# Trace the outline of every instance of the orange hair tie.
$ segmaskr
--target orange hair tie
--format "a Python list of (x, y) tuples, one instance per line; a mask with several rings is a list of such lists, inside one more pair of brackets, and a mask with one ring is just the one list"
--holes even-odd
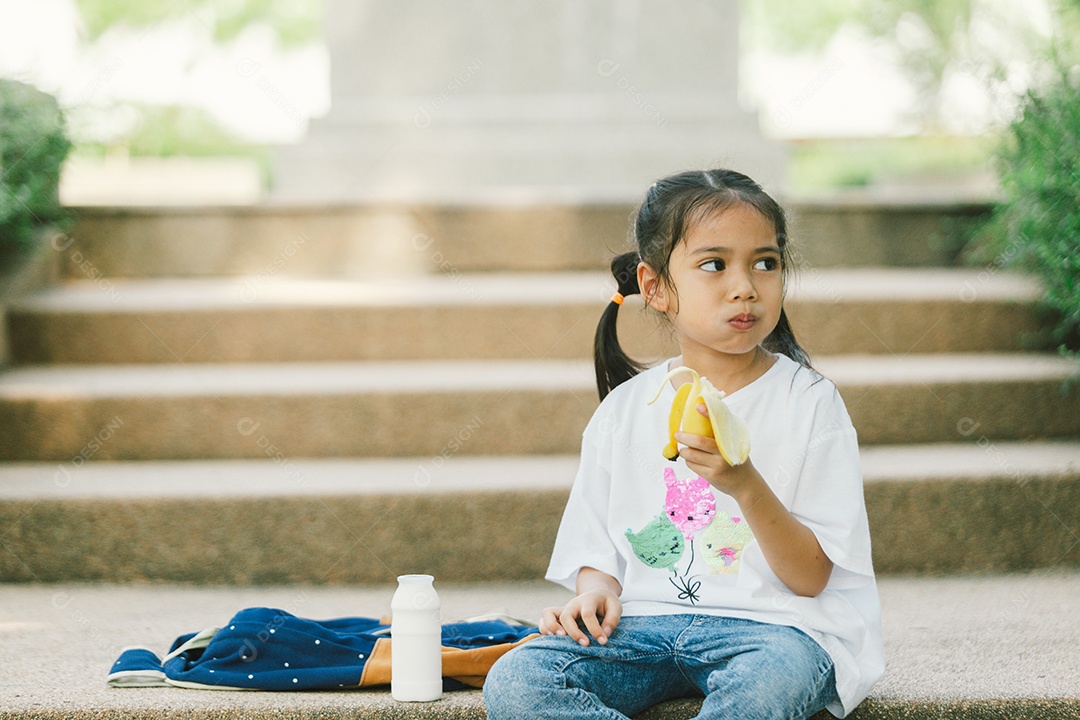
[(623, 305), (624, 297), (621, 293), (617, 292), (611, 297), (611, 301), (618, 305)]

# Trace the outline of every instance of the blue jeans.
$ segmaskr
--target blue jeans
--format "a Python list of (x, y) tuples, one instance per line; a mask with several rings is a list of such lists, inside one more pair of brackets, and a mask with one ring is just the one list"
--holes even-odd
[(492, 668), (483, 687), (489, 720), (561, 719), (590, 720), (624, 720), (668, 699), (705, 695), (698, 719), (751, 720), (808, 718), (836, 698), (833, 662), (826, 652), (809, 636), (793, 628), (738, 619), (689, 614), (623, 618), (605, 646), (590, 638), (590, 645), (584, 648), (565, 636), (545, 636), (529, 642), (504, 655)]

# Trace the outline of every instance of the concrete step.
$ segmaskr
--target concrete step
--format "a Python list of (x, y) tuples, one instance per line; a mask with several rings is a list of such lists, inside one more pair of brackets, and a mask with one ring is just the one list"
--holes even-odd
[[(482, 458), (451, 456), (367, 460), (294, 458), (283, 456), (254, 461), (36, 463), (0, 465), (0, 582), (58, 582), (62, 581), (339, 584), (389, 582), (400, 573), (424, 571), (453, 582), (536, 579), (542, 576), (577, 464), (575, 456)], [(1009, 571), (1080, 566), (1080, 438), (1053, 442), (1011, 443), (975, 440), (961, 444), (863, 447), (863, 463), (876, 569), (883, 574)]]
[[(391, 699), (388, 689), (327, 693), (212, 692), (167, 688), (107, 689), (104, 683), (106, 672), (124, 646), (141, 645), (163, 654), (178, 635), (221, 624), (245, 606), (272, 606), (306, 617), (379, 616), (387, 611), (393, 589), (390, 585), (335, 587), (287, 586), (202, 588), (185, 585), (133, 585), (60, 584), (0, 586), (0, 661), (6, 669), (0, 685), (0, 719), (95, 720), (187, 718), (275, 720), (279, 718), (389, 720), (485, 720), (483, 700), (479, 690), (448, 693), (437, 703), (401, 705)], [(1074, 620), (1075, 599), (1080, 592), (1080, 574), (1075, 569), (1022, 574), (936, 578), (885, 577), (879, 581), (887, 673), (850, 717), (854, 720), (989, 720), (993, 719), (1068, 720), (1080, 717), (1080, 671), (1075, 661), (1080, 626)], [(543, 607), (566, 601), (566, 591), (545, 583), (451, 584), (437, 580), (445, 620), (498, 611), (534, 619)], [(666, 703), (638, 716), (638, 720), (681, 720), (697, 713), (700, 701), (691, 699)], [(824, 712), (814, 720), (831, 718)]]
[[(390, 360), (403, 359), (590, 358), (595, 325), (614, 288), (608, 275), (599, 273), (560, 273), (543, 275), (437, 275), (378, 282), (268, 277), (142, 281), (130, 280), (73, 281), (34, 295), (8, 310), (7, 326), (14, 360), (19, 363), (161, 363)], [(1017, 352), (1037, 346), (1036, 330), (1045, 324), (1037, 308), (1039, 285), (1029, 276), (968, 270), (824, 270), (797, 276), (790, 285), (787, 305), (795, 328), (811, 352), (826, 354), (862, 353)], [(667, 332), (658, 326), (657, 316), (632, 299), (621, 314), (621, 331), (626, 347), (647, 359), (678, 354)]]
[[(578, 452), (581, 432), (597, 403), (591, 362), (537, 359), (533, 361), (143, 365), (22, 367), (0, 373), (0, 460), (47, 461), (141, 459), (257, 458), (279, 453), (289, 457), (545, 454)], [(1066, 381), (1077, 374), (1078, 362), (1055, 355), (966, 355), (848, 356), (818, 358), (817, 367), (839, 387), (864, 444), (947, 442), (982, 436), (997, 440), (1079, 436), (1080, 432), (1080, 392)]]
[[(635, 206), (627, 203), (539, 202), (527, 197), (485, 203), (329, 205), (264, 205), (241, 207), (75, 207), (75, 222), (70, 235), (57, 238), (53, 244), (65, 275), (72, 278), (287, 274), (310, 276), (382, 277), (395, 272), (498, 271), (535, 272), (602, 269), (613, 254), (624, 250)], [(789, 205), (792, 241), (798, 245), (797, 264), (804, 267), (953, 266), (959, 245), (956, 225), (987, 215), (992, 206), (989, 201), (868, 198), (793, 200)]]

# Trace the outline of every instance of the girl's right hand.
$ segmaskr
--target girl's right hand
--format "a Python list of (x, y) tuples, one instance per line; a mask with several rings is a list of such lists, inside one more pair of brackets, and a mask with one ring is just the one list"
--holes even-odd
[(541, 634), (549, 635), (568, 636), (586, 648), (590, 643), (588, 635), (592, 635), (600, 645), (604, 645), (619, 623), (622, 610), (621, 602), (617, 594), (605, 589), (583, 592), (562, 607), (551, 607), (543, 611), (539, 627)]

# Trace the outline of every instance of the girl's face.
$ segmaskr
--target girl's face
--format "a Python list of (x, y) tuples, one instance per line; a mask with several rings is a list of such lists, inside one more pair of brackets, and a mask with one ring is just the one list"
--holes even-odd
[(651, 306), (667, 315), (673, 326), (684, 357), (706, 352), (737, 356), (752, 352), (772, 331), (778, 322), (783, 298), (781, 255), (774, 226), (756, 210), (741, 203), (719, 212), (710, 213), (691, 226), (683, 241), (672, 252), (669, 269), (672, 287), (667, 287), (646, 265), (639, 269), (639, 283), (645, 297)]

